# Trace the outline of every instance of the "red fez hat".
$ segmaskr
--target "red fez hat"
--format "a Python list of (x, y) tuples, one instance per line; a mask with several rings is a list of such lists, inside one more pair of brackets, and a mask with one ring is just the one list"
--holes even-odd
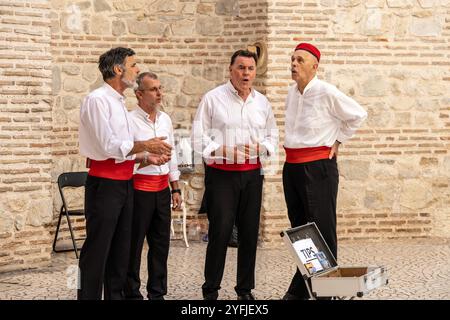
[(296, 46), (295, 51), (300, 50), (304, 50), (309, 52), (316, 57), (319, 62), (320, 60), (321, 53), (320, 52), (315, 46), (308, 43), (301, 43)]

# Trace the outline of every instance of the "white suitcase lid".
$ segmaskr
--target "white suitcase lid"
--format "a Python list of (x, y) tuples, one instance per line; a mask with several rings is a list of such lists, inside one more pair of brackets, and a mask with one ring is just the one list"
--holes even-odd
[(284, 241), (290, 243), (292, 251), (295, 252), (298, 267), (304, 278), (308, 278), (321, 275), (338, 268), (336, 260), (314, 222), (286, 230), (281, 233), (281, 236), (285, 238)]

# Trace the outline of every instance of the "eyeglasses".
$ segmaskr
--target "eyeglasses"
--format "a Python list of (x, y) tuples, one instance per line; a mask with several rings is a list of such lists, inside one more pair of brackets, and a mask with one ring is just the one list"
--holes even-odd
[(155, 92), (159, 91), (160, 92), (164, 90), (164, 87), (162, 86), (158, 87), (154, 87), (141, 89), (137, 89), (140, 91), (146, 91)]

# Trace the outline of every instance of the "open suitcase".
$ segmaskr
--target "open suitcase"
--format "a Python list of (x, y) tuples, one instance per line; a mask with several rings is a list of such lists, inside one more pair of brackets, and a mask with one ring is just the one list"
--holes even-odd
[[(318, 297), (334, 297), (339, 299), (361, 297), (365, 294), (388, 283), (388, 277), (386, 268), (379, 266), (342, 267), (337, 264), (336, 260), (322, 236), (315, 223), (309, 223), (304, 225), (284, 231), (281, 234), (287, 246), (290, 250), (302, 275), (310, 294), (311, 299), (315, 299)], [(308, 279), (311, 279), (309, 286)]]

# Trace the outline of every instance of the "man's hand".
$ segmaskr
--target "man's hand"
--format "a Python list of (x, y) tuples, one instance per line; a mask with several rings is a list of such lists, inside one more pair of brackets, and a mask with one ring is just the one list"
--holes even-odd
[(164, 140), (168, 138), (166, 137), (155, 137), (144, 142), (145, 146), (145, 150), (153, 154), (170, 156), (171, 154), (172, 147), (167, 143), (162, 140)]
[(336, 140), (332, 147), (331, 148), (330, 154), (329, 155), (329, 159), (333, 159), (331, 158), (336, 157), (338, 156), (338, 151), (339, 145), (342, 143)]
[(243, 152), (245, 154), (245, 158), (246, 160), (259, 157), (260, 152), (262, 151), (261, 148), (265, 149), (266, 148), (258, 143), (254, 144), (246, 144), (242, 147), (244, 147)]
[(177, 210), (181, 209), (182, 199), (181, 200), (181, 195), (178, 193), (173, 193), (172, 196), (172, 209)]
[(171, 157), (166, 155), (158, 155), (149, 153), (144, 159), (140, 164), (138, 168), (139, 169), (143, 168), (149, 165), (158, 165), (158, 166), (166, 163), (171, 160)]

